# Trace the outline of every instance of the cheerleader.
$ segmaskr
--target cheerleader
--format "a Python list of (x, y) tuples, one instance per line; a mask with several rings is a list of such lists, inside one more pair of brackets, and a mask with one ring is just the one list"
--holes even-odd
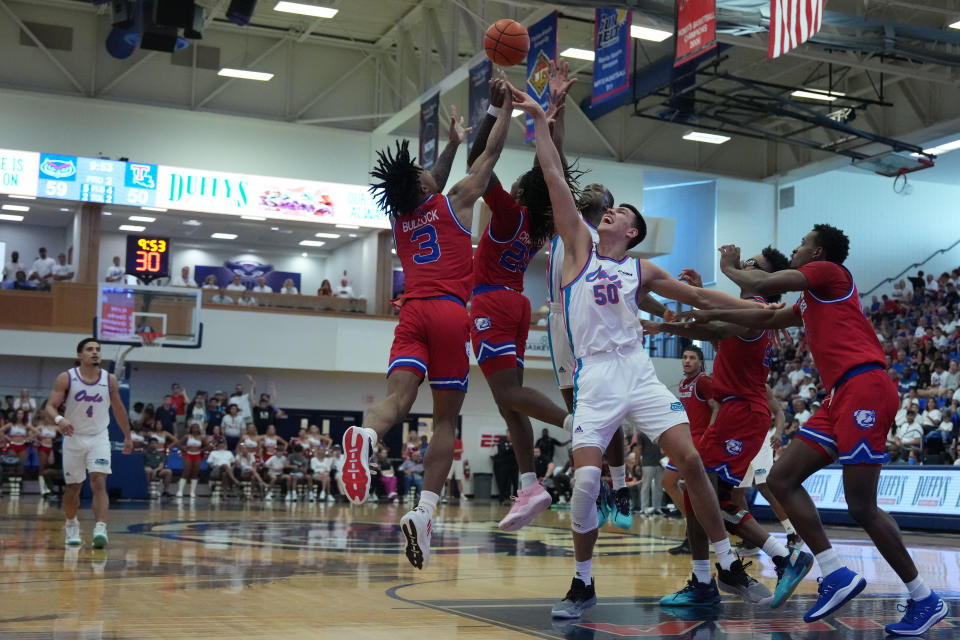
[(196, 498), (196, 490), (201, 465), (206, 448), (201, 428), (199, 424), (191, 422), (188, 428), (188, 433), (183, 436), (178, 444), (183, 455), (183, 468), (176, 497), (182, 498), (187, 479), (190, 481), (190, 499)]
[(28, 442), (28, 436), (31, 430), (28, 423), (28, 416), (26, 410), (21, 408), (15, 410), (14, 416), (11, 422), (4, 426), (0, 433), (4, 433), (9, 441), (9, 452), (16, 455), (20, 461), (20, 469), (22, 473), (22, 468), (27, 456)]
[(53, 442), (57, 435), (58, 431), (56, 427), (44, 423), (42, 414), (37, 421), (38, 426), (32, 427), (32, 433), (38, 457), (38, 480), (41, 496), (45, 496), (51, 492), (47, 487), (44, 476), (44, 472), (49, 465), (53, 462)]
[(285, 451), (289, 443), (277, 435), (275, 426), (271, 424), (267, 427), (267, 431), (261, 438), (261, 443), (263, 451), (263, 460), (265, 464), (273, 456), (277, 454), (278, 447)]

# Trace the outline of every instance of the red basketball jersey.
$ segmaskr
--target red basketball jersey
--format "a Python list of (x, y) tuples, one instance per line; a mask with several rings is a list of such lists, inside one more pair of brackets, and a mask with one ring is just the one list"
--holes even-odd
[(707, 402), (712, 396), (713, 379), (707, 374), (702, 372), (692, 378), (682, 380), (679, 384), (679, 390), (678, 394), (690, 422), (690, 429), (696, 443), (700, 436), (708, 428), (713, 411)]
[(857, 289), (851, 274), (844, 266), (827, 261), (815, 261), (798, 268), (808, 281), (808, 289), (803, 292), (793, 309), (802, 317), (808, 346), (826, 390), (832, 389), (840, 377), (855, 366), (868, 363), (885, 363), (885, 357), (878, 339), (870, 323), (864, 314)]
[(531, 260), (539, 248), (534, 246), (530, 234), (530, 219), (526, 208), (519, 205), (497, 180), (482, 197), (492, 212), (491, 219), (486, 231), (480, 239), (474, 261), (474, 282), (477, 287), (484, 285), (504, 286), (519, 292), (523, 290), (524, 274)]
[(713, 370), (714, 388), (714, 396), (719, 402), (729, 397), (739, 398), (767, 407), (766, 386), (772, 352), (772, 335), (770, 331), (764, 331), (760, 335), (753, 338), (745, 338), (738, 336), (732, 336), (719, 341)]
[(452, 296), (464, 303), (469, 299), (472, 286), (472, 248), (470, 231), (464, 228), (456, 217), (446, 196), (438, 193), (427, 199), (410, 215), (392, 219), (395, 245), (405, 276), (405, 298), (427, 298), (443, 296)]

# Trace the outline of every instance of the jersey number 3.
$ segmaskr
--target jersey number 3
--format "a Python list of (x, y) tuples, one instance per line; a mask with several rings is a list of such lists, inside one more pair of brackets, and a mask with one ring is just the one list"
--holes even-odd
[(413, 259), (416, 264), (425, 264), (435, 262), (440, 258), (441, 254), (437, 239), (437, 233), (435, 228), (431, 225), (427, 225), (414, 232), (409, 240), (413, 243), (418, 243), (417, 253), (413, 254)]

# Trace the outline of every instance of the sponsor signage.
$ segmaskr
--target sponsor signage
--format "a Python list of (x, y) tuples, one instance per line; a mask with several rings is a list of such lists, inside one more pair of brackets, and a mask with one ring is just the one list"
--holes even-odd
[(530, 328), (528, 335), (525, 350), (524, 359), (551, 359), (551, 354), (548, 332), (544, 329), (536, 328)]
[(595, 20), (594, 47), (595, 52), (592, 97), (591, 104), (596, 105), (612, 99), (629, 90), (630, 85), (629, 72), (631, 57), (631, 40), (630, 31), (632, 15), (630, 11), (622, 9), (597, 8)]
[[(891, 466), (882, 469), (878, 485), (877, 500), (878, 506), (886, 512), (924, 515), (941, 515), (960, 516), (960, 468)], [(824, 469), (812, 475), (804, 482), (804, 486), (818, 509), (847, 510), (844, 492), (841, 467)], [(758, 493), (753, 502), (758, 505), (769, 506), (768, 502)]]
[[(536, 99), (545, 112), (548, 108), (550, 100), (549, 81), (550, 63), (557, 59), (558, 27), (558, 13), (554, 12), (528, 28), (530, 43), (530, 48), (527, 55), (527, 93)], [(525, 142), (533, 141), (535, 136), (533, 119), (528, 115), (526, 119), (526, 129)]]
[(0, 194), (37, 196), (38, 169), (40, 153), (4, 149), (0, 149)]

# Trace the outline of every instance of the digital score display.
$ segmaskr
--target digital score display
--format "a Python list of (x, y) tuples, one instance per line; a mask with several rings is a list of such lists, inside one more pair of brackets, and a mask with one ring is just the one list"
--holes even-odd
[(137, 277), (145, 283), (157, 278), (169, 276), (170, 247), (169, 238), (162, 238), (140, 235), (127, 235), (126, 273)]
[(157, 165), (43, 153), (40, 157), (37, 196), (78, 201), (139, 206), (154, 206), (156, 202)]

